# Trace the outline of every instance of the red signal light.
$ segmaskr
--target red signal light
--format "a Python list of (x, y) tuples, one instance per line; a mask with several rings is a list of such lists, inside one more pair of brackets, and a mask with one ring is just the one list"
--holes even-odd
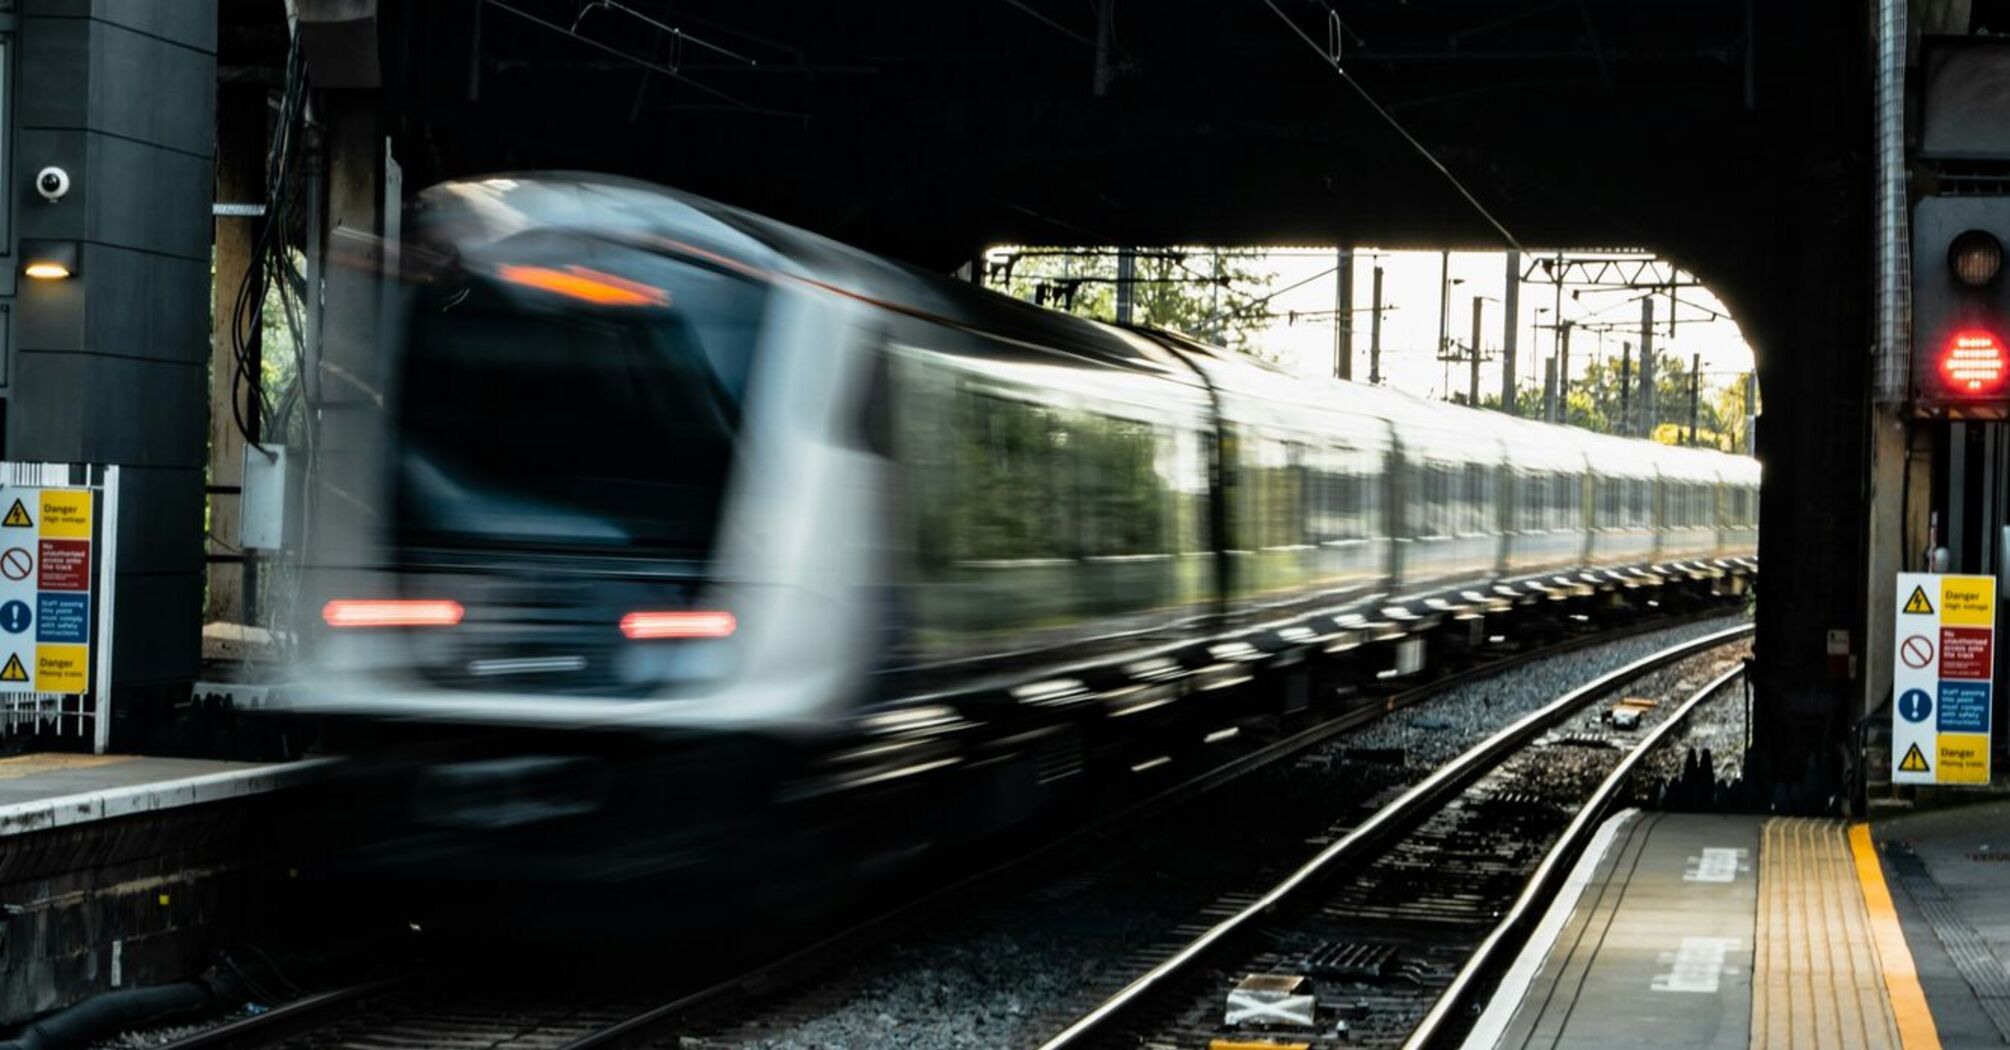
[(1991, 333), (1980, 330), (1961, 330), (1948, 341), (1941, 355), (1940, 370), (1949, 394), (1960, 397), (1985, 397), (2001, 393), (2010, 374), (2010, 363), (2001, 340)]

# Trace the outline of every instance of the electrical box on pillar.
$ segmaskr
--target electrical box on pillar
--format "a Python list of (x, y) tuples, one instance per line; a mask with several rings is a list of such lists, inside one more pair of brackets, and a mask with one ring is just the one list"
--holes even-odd
[(1963, 419), (1996, 419), (2010, 416), (2010, 284), (2003, 278), (2004, 244), (2010, 237), (2010, 197), (1938, 197), (1922, 200), (1916, 209), (1914, 225), (1914, 313), (1913, 326), (1915, 405), (1922, 415)]

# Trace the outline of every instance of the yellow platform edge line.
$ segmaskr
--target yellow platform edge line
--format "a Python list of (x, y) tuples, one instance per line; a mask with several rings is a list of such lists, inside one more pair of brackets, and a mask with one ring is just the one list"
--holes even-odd
[(99, 767), (134, 761), (138, 756), (81, 754), (60, 752), (50, 753), (46, 752), (0, 758), (0, 780), (18, 779), (45, 774)]
[(1940, 1050), (1941, 1044), (1909, 950), (1867, 824), (1859, 822), (1850, 826), (1849, 839), (1890, 1003), (1899, 1032), (1901, 1044), (1905, 1050)]

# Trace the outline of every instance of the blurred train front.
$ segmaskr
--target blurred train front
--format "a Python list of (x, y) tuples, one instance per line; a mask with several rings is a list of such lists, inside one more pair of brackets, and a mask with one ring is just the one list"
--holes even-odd
[(858, 329), (843, 298), (805, 291), (768, 247), (698, 204), (610, 179), (458, 182), (427, 192), (410, 211), (386, 350), (342, 412), (325, 413), (312, 508), (301, 664), (286, 707), (317, 720), (327, 746), (348, 756), (358, 856), (443, 876), (622, 880), (704, 857), (737, 829), (745, 840), (794, 746), (822, 734), (863, 676), (877, 631), (867, 583), (883, 558), (864, 527), (881, 467), (844, 436)]

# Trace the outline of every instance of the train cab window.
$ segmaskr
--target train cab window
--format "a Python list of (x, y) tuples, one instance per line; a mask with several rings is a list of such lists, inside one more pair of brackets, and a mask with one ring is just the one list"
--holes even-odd
[[(397, 528), (406, 542), (424, 546), (579, 547), (701, 558), (710, 554), (721, 509), (766, 298), (766, 285), (693, 262), (637, 250), (588, 247), (589, 268), (520, 267), (533, 276), (517, 284), (502, 267), (496, 279), (474, 278), (422, 288), (409, 315), (397, 404)], [(536, 279), (553, 273), (575, 284)]]

